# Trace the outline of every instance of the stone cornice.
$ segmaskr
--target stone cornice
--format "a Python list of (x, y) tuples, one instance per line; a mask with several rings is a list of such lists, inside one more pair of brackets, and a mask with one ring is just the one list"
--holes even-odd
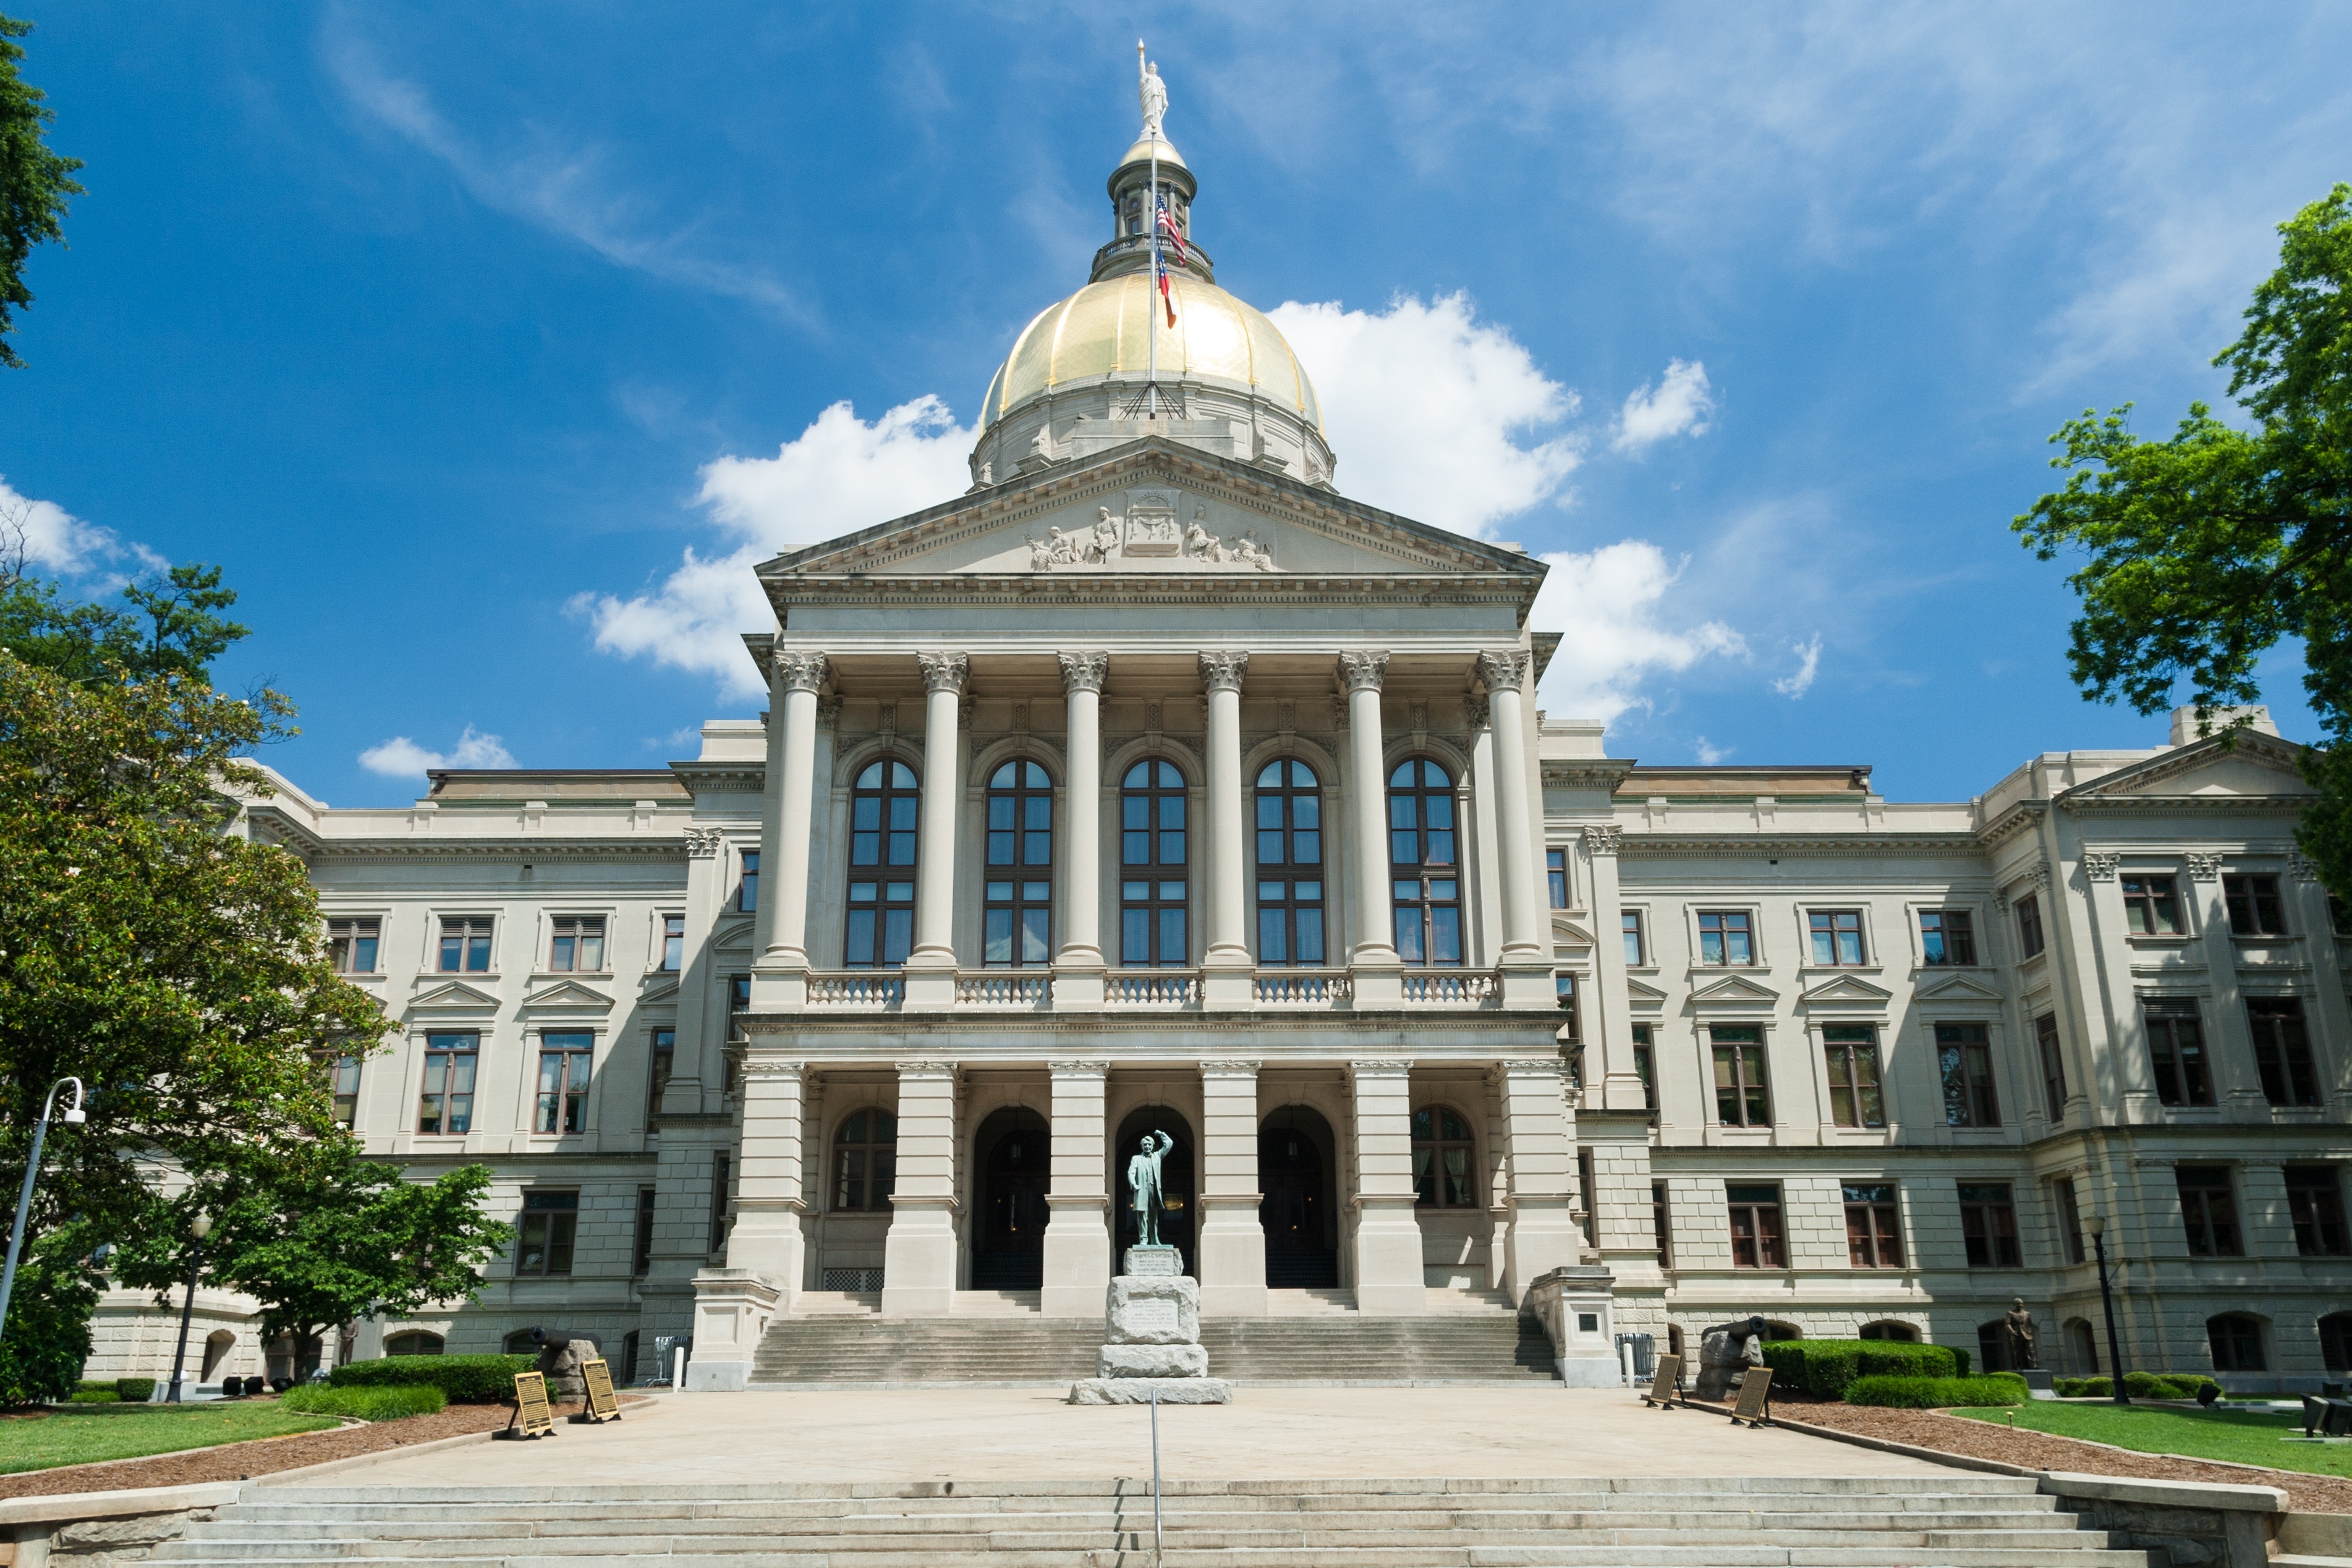
[(671, 770), (690, 792), (699, 795), (703, 793), (738, 792), (757, 794), (764, 791), (765, 761), (746, 759), (725, 761), (682, 760), (670, 764)]
[(1591, 789), (1612, 794), (1637, 764), (1633, 760), (1604, 759), (1575, 760), (1543, 759), (1540, 763), (1541, 783), (1544, 789)]
[(1830, 832), (1802, 836), (1751, 834), (1666, 834), (1628, 831), (1622, 838), (1619, 852), (1622, 858), (1751, 857), (1939, 855), (1979, 855), (1983, 851), (1978, 835), (1966, 830), (1946, 832)]
[(2135, 795), (2062, 797), (2062, 805), (2077, 817), (2237, 816), (2299, 817), (2315, 798), (2310, 795), (2229, 796), (2156, 796)]
[[(1322, 1036), (1299, 1042), (1315, 1050), (1360, 1053), (1365, 1034), (1393, 1036), (1399, 1049), (1432, 1050), (1438, 1035), (1469, 1035), (1466, 1048), (1490, 1058), (1506, 1049), (1517, 1054), (1553, 1048), (1560, 1017), (1556, 1010), (1406, 1009), (1310, 1011), (1276, 1009), (1217, 1014), (1181, 1009), (1057, 1013), (976, 1008), (962, 1011), (929, 1013), (888, 1012), (750, 1013), (737, 1015), (737, 1024), (764, 1050), (793, 1037), (808, 1040), (864, 1036), (886, 1037), (894, 1061), (909, 1050), (943, 1050), (951, 1037), (980, 1037), (953, 1046), (964, 1062), (975, 1045), (986, 1046), (986, 1056), (1059, 1061), (1071, 1046), (1055, 1040), (1073, 1035), (1082, 1040), (1150, 1033), (1185, 1036), (1197, 1043), (1150, 1051), (1150, 1060), (1199, 1061), (1202, 1029), (1213, 1029), (1230, 1051), (1236, 1036), (1257, 1036), (1244, 1049), (1288, 1045), (1265, 1036)], [(1104, 1060), (1115, 1070), (1140, 1060), (1113, 1056)]]
[(685, 836), (578, 839), (541, 835), (486, 837), (428, 836), (354, 839), (323, 838), (297, 830), (279, 834), (278, 823), (267, 823), (261, 841), (275, 843), (305, 859), (475, 861), (494, 854), (537, 861), (656, 858), (685, 862), (689, 856)]

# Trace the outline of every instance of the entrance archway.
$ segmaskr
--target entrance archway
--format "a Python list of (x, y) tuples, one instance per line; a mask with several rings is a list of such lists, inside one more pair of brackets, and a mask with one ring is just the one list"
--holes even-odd
[(1042, 1287), (1042, 1241), (1048, 1211), (1045, 1198), (1049, 1185), (1051, 1145), (1049, 1124), (1040, 1113), (1023, 1107), (1006, 1107), (984, 1118), (974, 1138), (981, 1154), (981, 1195), (973, 1240), (972, 1288), (979, 1290), (1028, 1291)]
[(1326, 1119), (1307, 1105), (1290, 1104), (1274, 1111), (1262, 1125), (1257, 1155), (1262, 1197), (1260, 1219), (1265, 1237), (1266, 1284), (1273, 1289), (1334, 1289), (1339, 1283), (1336, 1211), (1330, 1197), (1334, 1189), (1333, 1135)]
[(1164, 1207), (1159, 1218), (1160, 1240), (1180, 1249), (1186, 1274), (1198, 1278), (1194, 1244), (1196, 1202), (1194, 1139), (1182, 1114), (1165, 1104), (1139, 1108), (1124, 1118), (1112, 1148), (1111, 1182), (1116, 1219), (1114, 1269), (1120, 1267), (1126, 1249), (1137, 1243), (1138, 1232), (1132, 1195), (1127, 1184), (1126, 1166), (1146, 1132), (1165, 1133), (1173, 1142), (1161, 1164)]

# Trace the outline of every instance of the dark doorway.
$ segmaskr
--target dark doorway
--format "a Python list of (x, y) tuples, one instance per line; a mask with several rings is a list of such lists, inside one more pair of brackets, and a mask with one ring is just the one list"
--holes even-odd
[(1159, 1218), (1160, 1239), (1181, 1249), (1185, 1273), (1198, 1278), (1194, 1245), (1196, 1197), (1194, 1146), (1188, 1124), (1179, 1113), (1168, 1106), (1153, 1104), (1132, 1113), (1122, 1122), (1112, 1149), (1112, 1194), (1117, 1219), (1115, 1269), (1123, 1267), (1124, 1251), (1138, 1240), (1137, 1218), (1126, 1175), (1129, 1162), (1147, 1132), (1164, 1132), (1173, 1142), (1161, 1165), (1164, 1206)]
[(1024, 1108), (1004, 1108), (985, 1118), (974, 1138), (982, 1155), (981, 1197), (975, 1229), (972, 1287), (977, 1290), (1027, 1291), (1042, 1287), (1042, 1243), (1048, 1210), (1045, 1199), (1050, 1179), (1051, 1138), (1047, 1122), (1038, 1113)]
[(1272, 1113), (1261, 1128), (1258, 1162), (1267, 1286), (1276, 1289), (1335, 1289), (1339, 1282), (1335, 1218), (1330, 1197), (1333, 1186), (1332, 1135), (1327, 1120), (1304, 1105), (1288, 1105)]

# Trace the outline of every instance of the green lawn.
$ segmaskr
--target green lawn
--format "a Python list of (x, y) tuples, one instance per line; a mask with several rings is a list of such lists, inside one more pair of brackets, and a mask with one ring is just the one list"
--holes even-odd
[(141, 1457), (338, 1427), (336, 1418), (284, 1412), (275, 1401), (235, 1401), (177, 1406), (159, 1405), (69, 1406), (44, 1416), (0, 1420), (0, 1473), (14, 1473), (81, 1463)]
[(2142, 1451), (2176, 1454), (2331, 1476), (2352, 1476), (2352, 1445), (2327, 1445), (2282, 1442), (2282, 1436), (2302, 1432), (2299, 1416), (2220, 1409), (2209, 1412), (2033, 1400), (2012, 1410), (1983, 1409), (1955, 1410), (1951, 1414), (2000, 1424), (2011, 1415), (2017, 1427)]

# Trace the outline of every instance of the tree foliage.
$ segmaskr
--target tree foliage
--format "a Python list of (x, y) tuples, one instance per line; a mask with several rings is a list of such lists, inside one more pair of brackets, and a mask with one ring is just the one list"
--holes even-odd
[(100, 1299), (101, 1277), (89, 1261), (89, 1228), (71, 1224), (62, 1229), (27, 1241), (11, 1297), (5, 1335), (0, 1337), (0, 1405), (14, 1406), (65, 1400), (72, 1394), (93, 1344), (89, 1322)]
[(2231, 371), (2229, 391), (2255, 425), (2250, 431), (2223, 423), (2198, 402), (2166, 441), (2140, 440), (2128, 428), (2129, 404), (2101, 416), (2089, 410), (2052, 436), (2068, 481), (2012, 524), (2042, 559), (2071, 549), (2089, 558), (2069, 579), (2084, 607), (2072, 627), (2071, 672), (2087, 697), (2161, 713), (2182, 685), (2200, 709), (2258, 700), (2257, 663), (2284, 639), (2300, 640), (2306, 661), (2305, 685), (2325, 741), (2305, 754), (2305, 773), (2319, 793), (2298, 834), (2331, 890), (2352, 893), (2352, 185), (2340, 184), (2284, 225), (2280, 266), (2254, 292), (2242, 335), (2213, 361)]
[(33, 245), (51, 241), (63, 245), (62, 222), (68, 196), (83, 193), (82, 187), (70, 178), (82, 161), (58, 155), (45, 144), (44, 134), (55, 113), (46, 106), (46, 95), (22, 79), (18, 68), (26, 51), (13, 40), (31, 33), (33, 24), (0, 15), (0, 366), (21, 368), (23, 363), (7, 340), (16, 310), (30, 304), (34, 298), (22, 276)]
[(163, 574), (123, 586), (119, 605), (74, 601), (30, 569), (30, 503), (18, 503), (13, 512), (0, 508), (0, 645), (25, 662), (83, 683), (172, 675), (208, 683), (210, 664), (250, 630), (219, 614), (235, 604), (237, 593), (222, 586), (221, 568), (193, 562), (168, 568)]

